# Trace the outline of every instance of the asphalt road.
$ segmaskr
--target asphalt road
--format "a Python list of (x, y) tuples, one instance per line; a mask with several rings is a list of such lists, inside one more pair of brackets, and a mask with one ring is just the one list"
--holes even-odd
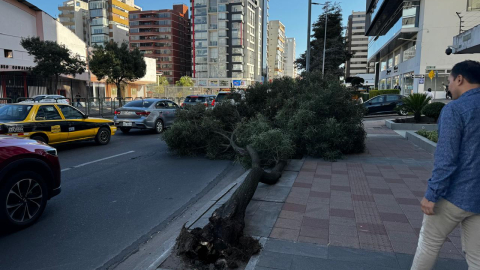
[(144, 241), (151, 233), (160, 229), (210, 188), (216, 178), (220, 178), (223, 172), (231, 166), (231, 161), (213, 161), (201, 158), (175, 156), (167, 151), (167, 146), (159, 137), (148, 132), (135, 131), (127, 135), (117, 132), (108, 146), (96, 146), (93, 141), (57, 146), (62, 167), (62, 193), (48, 202), (46, 210), (38, 223), (25, 230), (0, 234), (0, 270), (61, 269), (75, 269), (84, 270), (101, 268), (117, 260), (137, 243)]

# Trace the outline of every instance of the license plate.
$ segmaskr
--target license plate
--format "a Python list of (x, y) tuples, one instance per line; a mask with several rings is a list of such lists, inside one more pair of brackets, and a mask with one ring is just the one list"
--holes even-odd
[(133, 115), (136, 113), (133, 111), (123, 111), (122, 110), (121, 115)]
[(122, 126), (132, 126), (132, 122), (124, 122), (123, 121)]

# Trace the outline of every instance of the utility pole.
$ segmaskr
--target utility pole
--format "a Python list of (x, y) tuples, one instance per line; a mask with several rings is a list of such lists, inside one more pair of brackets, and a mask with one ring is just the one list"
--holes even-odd
[(324, 77), (325, 69), (325, 64), (326, 46), (327, 33), (328, 19), (328, 8), (329, 2), (326, 2), (325, 5), (326, 10), (325, 13), (325, 28), (324, 43), (323, 56), (322, 73), (322, 78)]
[(307, 40), (307, 45), (306, 64), (306, 71), (309, 72), (310, 68), (310, 52), (311, 48), (310, 44), (311, 28), (311, 12), (312, 0), (308, 0), (308, 21)]

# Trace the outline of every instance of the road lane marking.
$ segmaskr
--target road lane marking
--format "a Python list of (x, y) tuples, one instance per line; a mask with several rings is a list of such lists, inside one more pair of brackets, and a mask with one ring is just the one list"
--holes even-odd
[(129, 151), (127, 152), (115, 155), (100, 159), (88, 162), (71, 167), (61, 170), (62, 172), (77, 168), (78, 168), (95, 163), (110, 159), (121, 156), (135, 152), (136, 151)]

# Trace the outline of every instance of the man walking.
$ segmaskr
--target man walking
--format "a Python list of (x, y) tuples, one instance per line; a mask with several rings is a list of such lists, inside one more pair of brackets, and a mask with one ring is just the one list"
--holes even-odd
[(428, 88), (427, 93), (425, 93), (428, 99), (429, 97), (430, 99), (429, 103), (431, 103), (431, 102), (434, 98), (434, 96), (432, 92), (432, 89), (430, 88)]
[(428, 182), (428, 186), (425, 196), (421, 203), (421, 209), (425, 213), (417, 249), (411, 270), (432, 270), (439, 252), (448, 235), (458, 224), (462, 224), (462, 246), (470, 270), (480, 270), (480, 63), (475, 61), (464, 61), (454, 66), (449, 78), (449, 88), (454, 100), (443, 108), (439, 122), (439, 138), (435, 155), (435, 161), (432, 177)]

